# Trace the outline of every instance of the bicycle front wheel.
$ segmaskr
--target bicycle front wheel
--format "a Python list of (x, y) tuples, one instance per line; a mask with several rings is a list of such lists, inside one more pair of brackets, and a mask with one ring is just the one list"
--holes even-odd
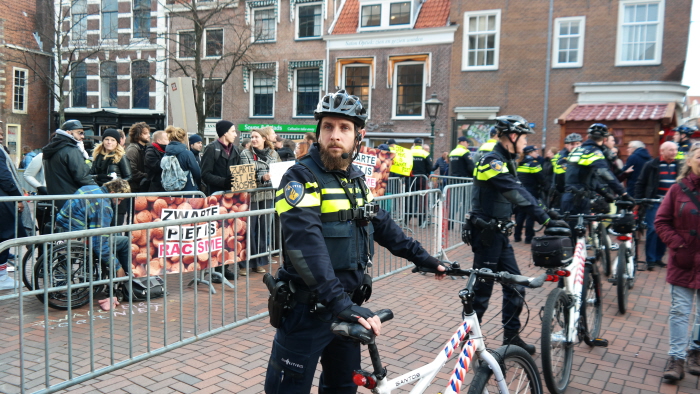
[(549, 391), (554, 394), (564, 393), (569, 384), (573, 359), (573, 342), (567, 341), (567, 331), (570, 320), (570, 301), (564, 289), (556, 288), (548, 296), (544, 309), (543, 318), (541, 347), (543, 376)]
[(603, 311), (600, 278), (597, 268), (594, 264), (587, 264), (585, 268), (583, 286), (581, 298), (580, 319), (579, 326), (584, 341), (588, 346), (593, 346), (593, 340), (599, 336), (601, 328)]
[(611, 246), (609, 237), (604, 223), (599, 223), (597, 229), (597, 233), (599, 250), (596, 253), (600, 256), (598, 256), (607, 278), (611, 275), (611, 264), (610, 250)]
[[(543, 393), (540, 377), (535, 363), (531, 356), (523, 349), (514, 345), (505, 345), (496, 350), (496, 359), (501, 359), (505, 368), (503, 372), (505, 380), (509, 393), (514, 394), (539, 394)], [(468, 390), (468, 394), (501, 393), (491, 368), (488, 364), (483, 363), (476, 372), (475, 376)]]
[(618, 307), (621, 314), (625, 314), (626, 312), (629, 288), (628, 283), (628, 274), (627, 269), (629, 256), (628, 255), (627, 245), (623, 242), (620, 245), (618, 253), (618, 258), (616, 274), (616, 281), (618, 300)]

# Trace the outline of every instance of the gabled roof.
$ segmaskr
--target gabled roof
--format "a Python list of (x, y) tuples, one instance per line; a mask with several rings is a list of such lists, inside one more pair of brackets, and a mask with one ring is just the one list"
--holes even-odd
[[(426, 0), (421, 7), (414, 28), (430, 28), (446, 26), (448, 21), (450, 6), (450, 0)], [(341, 12), (337, 18), (332, 34), (334, 35), (343, 34), (353, 34), (358, 32), (360, 3), (359, 0), (346, 0)]]
[(580, 121), (593, 122), (645, 120), (660, 120), (664, 119), (669, 120), (674, 117), (676, 102), (670, 103), (653, 103), (587, 104), (586, 105), (576, 104), (572, 105), (559, 119), (559, 124), (563, 124), (569, 121)]

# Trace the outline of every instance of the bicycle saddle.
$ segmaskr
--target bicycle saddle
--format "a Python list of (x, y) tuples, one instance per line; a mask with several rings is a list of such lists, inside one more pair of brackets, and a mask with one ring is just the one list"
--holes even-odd
[(571, 237), (571, 229), (563, 227), (550, 227), (552, 228), (547, 228), (544, 230), (544, 234), (548, 236), (560, 236)]
[[(373, 342), (375, 337), (374, 333), (372, 331), (365, 328), (360, 323), (354, 323), (337, 321), (331, 324), (331, 330), (334, 334), (347, 337), (360, 342), (365, 345)], [(379, 316), (381, 323), (392, 319), (393, 315), (392, 311), (388, 309), (383, 309), (375, 312), (376, 315)]]

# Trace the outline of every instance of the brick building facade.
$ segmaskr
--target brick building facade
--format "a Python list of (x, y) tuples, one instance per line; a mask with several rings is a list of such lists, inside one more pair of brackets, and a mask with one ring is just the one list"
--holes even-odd
[[(27, 146), (33, 149), (41, 148), (47, 143), (50, 130), (49, 123), (49, 108), (51, 103), (46, 83), (35, 74), (32, 68), (38, 66), (46, 69), (51, 57), (50, 53), (42, 52), (46, 48), (40, 47), (33, 34), (45, 26), (47, 19), (46, 11), (50, 5), (49, 1), (43, 0), (24, 2), (5, 2), (1, 8), (2, 12), (0, 19), (0, 128), (4, 138), (3, 144), (9, 149), (12, 158), (18, 165), (22, 155), (22, 147)], [(38, 64), (34, 63), (35, 58)]]
[[(452, 139), (465, 132), (478, 144), (493, 117), (506, 114), (521, 114), (534, 124), (536, 133), (529, 141), (541, 147), (545, 131), (547, 146), (559, 146), (563, 140), (559, 119), (573, 104), (628, 103), (665, 104), (682, 101), (686, 87), (680, 86), (687, 49), (691, 1), (647, 0), (552, 0), (551, 31), (549, 31), (549, 1), (491, 1), (452, 1), (451, 21), (460, 25), (455, 37), (451, 69), (450, 116), (455, 118)], [(680, 114), (679, 105), (676, 114), (655, 126), (656, 131), (673, 126)], [(624, 125), (618, 125), (620, 142), (627, 142), (633, 136), (625, 134)], [(598, 118), (585, 120), (605, 121)]]
[[(65, 119), (78, 119), (98, 136), (106, 128), (128, 129), (135, 122), (147, 122), (153, 130), (164, 128), (165, 108), (165, 65), (163, 59), (166, 27), (163, 6), (159, 0), (54, 0), (54, 6), (58, 17), (63, 19), (63, 34), (67, 42), (62, 51), (60, 68), (67, 77), (63, 89), (65, 100)], [(61, 123), (56, 115), (54, 120), (56, 127)]]

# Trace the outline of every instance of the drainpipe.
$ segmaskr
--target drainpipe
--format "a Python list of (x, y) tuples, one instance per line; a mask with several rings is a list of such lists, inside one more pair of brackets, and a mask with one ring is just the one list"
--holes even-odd
[(546, 147), (546, 142), (548, 119), (548, 111), (549, 97), (550, 83), (551, 61), (552, 40), (553, 26), (553, 12), (554, 0), (550, 0), (549, 3), (548, 31), (545, 73), (544, 102), (543, 118), (542, 137), (542, 147), (543, 154)]

